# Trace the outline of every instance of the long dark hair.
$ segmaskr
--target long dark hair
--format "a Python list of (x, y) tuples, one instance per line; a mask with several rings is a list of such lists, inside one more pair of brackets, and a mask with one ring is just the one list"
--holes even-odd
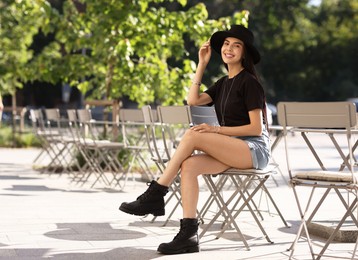
[[(246, 71), (247, 71), (251, 74), (260, 82), (260, 80), (255, 68), (255, 64), (254, 63), (251, 55), (250, 52), (249, 53), (244, 45), (244, 57), (242, 60), (242, 65)], [(225, 62), (224, 65), (225, 67), (228, 71), (228, 66)]]
[[(261, 83), (260, 80), (260, 79), (256, 71), (255, 65), (254, 63), (251, 55), (250, 52), (248, 52), (246, 47), (244, 45), (244, 57), (242, 60), (242, 65), (246, 71), (247, 71), (255, 77), (257, 81)], [(268, 123), (267, 115), (266, 96), (264, 96), (263, 114), (265, 123), (267, 130), (269, 130)], [(225, 67), (228, 71), (228, 66), (225, 62), (224, 65)]]

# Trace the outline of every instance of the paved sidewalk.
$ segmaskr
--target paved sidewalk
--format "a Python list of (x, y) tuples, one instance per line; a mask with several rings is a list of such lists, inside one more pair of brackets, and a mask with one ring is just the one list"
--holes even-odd
[[(265, 198), (262, 199), (261, 206), (265, 220), (262, 223), (274, 244), (270, 244), (266, 241), (248, 213), (240, 215), (240, 227), (248, 240), (251, 250), (247, 252), (242, 242), (233, 232), (226, 232), (223, 238), (215, 239), (215, 235), (220, 225), (215, 225), (213, 230), (201, 240), (201, 253), (167, 256), (158, 254), (156, 250), (160, 243), (171, 241), (178, 231), (181, 209), (177, 210), (167, 226), (162, 226), (167, 217), (158, 217), (153, 223), (151, 215), (145, 218), (128, 215), (117, 210), (122, 201), (132, 201), (146, 189), (146, 184), (140, 180), (139, 175), (135, 175), (136, 181), (129, 180), (123, 191), (98, 187), (92, 188), (71, 183), (68, 176), (55, 174), (51, 175), (38, 173), (32, 169), (31, 164), (39, 151), (35, 149), (0, 149), (0, 259), (40, 259), (44, 258), (63, 259), (138, 259), (142, 260), (153, 259), (226, 259), (256, 259), (281, 260), (288, 259), (288, 249), (293, 241), (299, 222), (298, 213), (292, 191), (287, 185), (283, 176), (287, 179), (284, 153), (281, 143), (274, 153), (274, 158), (280, 165), (283, 175), (276, 175), (267, 185), (291, 228), (286, 228), (271, 206), (267, 207)], [(317, 139), (322, 147), (321, 151), (330, 158), (328, 164), (334, 167), (339, 161), (339, 155), (332, 149), (328, 149), (328, 139)], [(337, 243), (331, 253), (337, 256), (349, 257), (354, 245)], [(306, 243), (300, 242), (294, 259), (310, 259), (309, 251)], [(301, 153), (299, 144), (297, 146), (298, 158), (296, 163), (309, 168), (314, 162), (305, 158), (310, 155)], [(204, 184), (199, 199), (201, 204), (208, 194)], [(328, 212), (324, 219), (330, 219), (332, 212)], [(294, 136), (291, 142), (296, 142), (299, 137)], [(335, 257), (322, 259), (337, 259)]]

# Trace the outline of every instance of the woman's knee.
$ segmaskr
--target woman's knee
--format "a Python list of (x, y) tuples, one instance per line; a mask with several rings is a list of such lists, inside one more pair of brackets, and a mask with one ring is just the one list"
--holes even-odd
[(197, 139), (198, 133), (195, 131), (188, 129), (183, 136), (181, 141), (186, 141), (193, 142)]

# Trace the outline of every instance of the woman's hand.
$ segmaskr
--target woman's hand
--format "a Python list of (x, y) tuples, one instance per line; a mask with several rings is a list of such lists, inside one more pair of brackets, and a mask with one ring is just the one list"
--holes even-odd
[(211, 52), (210, 41), (208, 41), (204, 43), (199, 50), (199, 62), (204, 62), (202, 63), (208, 64), (210, 60), (211, 54)]
[(219, 133), (220, 127), (221, 126), (216, 126), (205, 124), (207, 123), (202, 123), (202, 124), (194, 126), (191, 128), (192, 130), (197, 131), (201, 133)]

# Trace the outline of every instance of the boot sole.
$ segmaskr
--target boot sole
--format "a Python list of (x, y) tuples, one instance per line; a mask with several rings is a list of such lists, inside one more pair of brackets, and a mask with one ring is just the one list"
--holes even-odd
[(165, 255), (182, 254), (189, 253), (193, 253), (200, 252), (200, 247), (199, 245), (197, 246), (185, 248), (181, 248), (183, 249), (171, 251), (163, 249), (158, 248), (158, 252)]
[(121, 206), (120, 205), (119, 210), (120, 210), (126, 213), (133, 215), (140, 216), (144, 216), (150, 214), (154, 215), (155, 216), (163, 216), (165, 215), (165, 211), (159, 211), (143, 212), (139, 212), (131, 211), (131, 210)]

